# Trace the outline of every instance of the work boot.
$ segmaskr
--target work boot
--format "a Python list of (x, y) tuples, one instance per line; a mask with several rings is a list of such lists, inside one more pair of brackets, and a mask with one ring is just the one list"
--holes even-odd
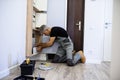
[(67, 59), (67, 65), (70, 66), (74, 66), (73, 61), (72, 59)]
[(83, 51), (79, 51), (79, 53), (81, 57), (81, 59), (80, 59), (82, 63), (85, 63), (86, 61), (86, 57), (84, 55)]

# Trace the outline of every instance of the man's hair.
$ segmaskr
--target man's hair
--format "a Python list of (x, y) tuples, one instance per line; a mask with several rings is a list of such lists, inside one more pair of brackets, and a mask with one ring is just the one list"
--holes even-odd
[(44, 33), (42, 32), (48, 27), (45, 25), (41, 25), (39, 29), (40, 33)]

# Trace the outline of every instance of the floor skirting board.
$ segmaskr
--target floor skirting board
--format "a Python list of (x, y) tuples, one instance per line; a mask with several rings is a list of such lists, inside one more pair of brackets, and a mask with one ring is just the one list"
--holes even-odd
[(6, 69), (0, 72), (0, 79), (8, 75), (9, 75), (10, 71), (9, 73), (9, 69)]
[(86, 63), (90, 63), (97, 64), (101, 64), (102, 61), (98, 59), (86, 59)]
[(9, 75), (10, 74), (10, 70), (13, 69), (17, 68), (19, 65), (17, 65), (19, 64), (15, 65), (9, 68), (2, 71), (0, 71), (0, 79), (4, 77)]

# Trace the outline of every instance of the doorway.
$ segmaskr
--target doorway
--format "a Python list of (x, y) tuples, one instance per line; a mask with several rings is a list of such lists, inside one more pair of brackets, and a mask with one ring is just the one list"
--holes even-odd
[(112, 26), (112, 12), (113, 4), (113, 0), (105, 0), (105, 18), (104, 22), (105, 20), (104, 29), (104, 45), (103, 56), (103, 60), (106, 61), (111, 61), (111, 40)]
[(85, 0), (68, 0), (67, 3), (68, 1), (67, 5), (68, 3), (67, 10), (67, 29), (68, 33), (70, 36), (73, 42), (74, 46), (74, 50), (76, 51), (83, 50), (83, 43), (84, 39), (83, 41), (84, 37), (83, 39), (84, 31), (83, 33), (84, 29), (84, 10)]

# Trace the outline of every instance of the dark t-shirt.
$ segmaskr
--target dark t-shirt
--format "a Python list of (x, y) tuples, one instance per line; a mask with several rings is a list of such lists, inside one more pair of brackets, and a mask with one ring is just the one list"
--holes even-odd
[(67, 39), (68, 35), (67, 33), (63, 28), (59, 27), (55, 27), (57, 26), (53, 27), (52, 27), (50, 35), (50, 37), (66, 37)]

